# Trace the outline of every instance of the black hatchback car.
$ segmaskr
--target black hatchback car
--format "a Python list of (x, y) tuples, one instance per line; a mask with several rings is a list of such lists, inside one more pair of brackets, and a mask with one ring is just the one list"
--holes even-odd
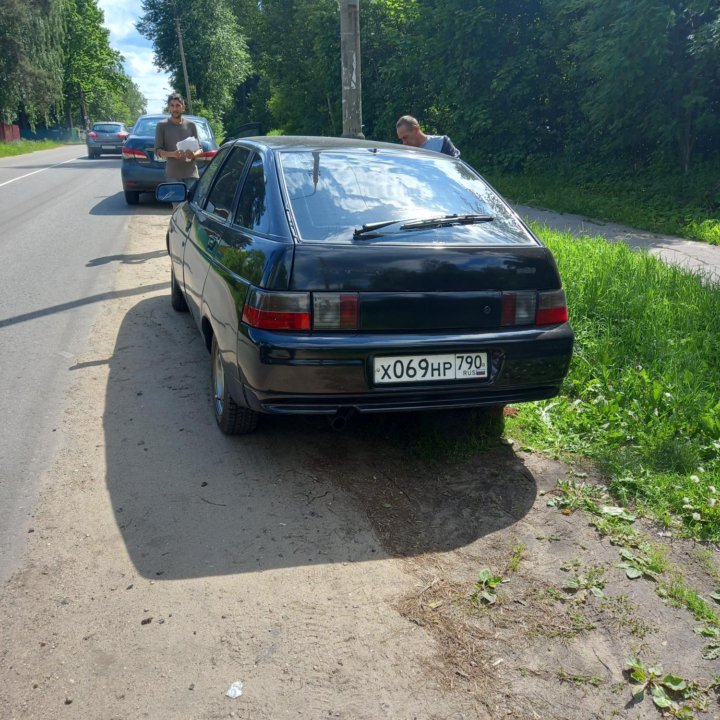
[(467, 163), (438, 153), (378, 142), (310, 137), (266, 137), (239, 139), (224, 145), (189, 195), (184, 183), (161, 184), (155, 194), (159, 200), (181, 202), (171, 219), (166, 241), (171, 260), (171, 301), (175, 310), (191, 310), (211, 355), (211, 389), (216, 420), (224, 433), (250, 432), (262, 413), (324, 414), (341, 418), (352, 412), (380, 412), (492, 406), (555, 396), (570, 364), (573, 342), (564, 292), (553, 257), (501, 197)]

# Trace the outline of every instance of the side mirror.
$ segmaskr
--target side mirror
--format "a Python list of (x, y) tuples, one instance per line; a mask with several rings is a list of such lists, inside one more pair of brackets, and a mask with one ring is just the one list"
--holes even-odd
[(181, 182), (170, 182), (166, 183), (162, 183), (157, 186), (155, 192), (155, 199), (161, 202), (176, 203), (184, 202), (187, 198), (188, 194), (187, 186)]

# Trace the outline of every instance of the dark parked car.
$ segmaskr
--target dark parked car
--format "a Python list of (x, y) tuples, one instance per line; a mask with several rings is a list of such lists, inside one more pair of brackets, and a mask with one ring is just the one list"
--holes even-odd
[(124, 124), (119, 122), (95, 122), (86, 136), (86, 141), (88, 156), (91, 159), (99, 156), (104, 153), (120, 154), (124, 143), (129, 134)]
[[(159, 114), (140, 116), (133, 127), (132, 133), (126, 140), (122, 150), (121, 178), (126, 203), (132, 205), (138, 204), (140, 192), (154, 192), (158, 184), (165, 181), (165, 159), (156, 158), (154, 153), (155, 131), (158, 123), (170, 116)], [(204, 118), (190, 115), (183, 116), (195, 123), (204, 154), (198, 159), (198, 170), (201, 175), (209, 162), (219, 149), (209, 122)]]
[(437, 153), (384, 143), (328, 138), (268, 137), (241, 139), (225, 144), (190, 193), (181, 182), (158, 186), (157, 199), (180, 202), (171, 219), (166, 242), (171, 259), (171, 301), (175, 310), (190, 310), (211, 354), (211, 384), (216, 421), (225, 434), (253, 431), (261, 413), (326, 414), (341, 421), (348, 413), (494, 406), (555, 396), (568, 369), (574, 342), (564, 294), (554, 258), (499, 195), (466, 163)]

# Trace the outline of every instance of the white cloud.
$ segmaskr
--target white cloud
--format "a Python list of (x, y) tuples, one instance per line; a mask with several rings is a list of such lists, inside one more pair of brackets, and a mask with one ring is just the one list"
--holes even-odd
[(141, 92), (147, 100), (147, 109), (149, 113), (156, 113), (164, 111), (168, 94), (172, 91), (169, 74), (159, 71), (157, 67), (153, 65), (153, 51), (149, 48), (136, 48), (124, 50), (125, 60), (125, 68), (127, 73), (139, 87)]
[(141, 0), (98, 0), (98, 5), (105, 15), (105, 26), (110, 30), (110, 43), (113, 48), (121, 53), (125, 59), (125, 69), (147, 100), (147, 109), (149, 113), (164, 112), (167, 96), (171, 91), (169, 74), (155, 67), (151, 44), (137, 32), (135, 25), (142, 11)]
[(110, 30), (111, 36), (111, 41), (113, 45), (129, 37), (138, 36), (135, 25), (141, 13), (141, 4), (139, 0), (98, 0), (98, 6), (103, 10), (105, 18), (105, 26)]

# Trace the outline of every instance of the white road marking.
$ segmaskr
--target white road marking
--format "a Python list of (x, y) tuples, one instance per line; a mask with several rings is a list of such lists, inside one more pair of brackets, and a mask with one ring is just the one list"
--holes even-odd
[(25, 178), (43, 171), (57, 167), (63, 164), (77, 160), (79, 158), (72, 158), (72, 159), (43, 168), (12, 179), (4, 182), (0, 184), (0, 188), (17, 180)]

